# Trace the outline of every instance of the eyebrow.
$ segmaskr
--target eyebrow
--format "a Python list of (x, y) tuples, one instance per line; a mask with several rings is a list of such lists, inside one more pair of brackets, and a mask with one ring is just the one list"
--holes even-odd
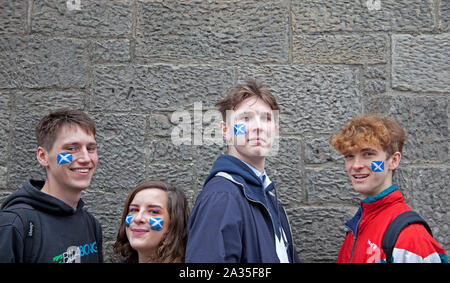
[(272, 112), (270, 111), (261, 111), (261, 113), (255, 113), (255, 111), (243, 111), (245, 112), (237, 113), (237, 116), (248, 115), (252, 115), (257, 114), (262, 115), (260, 114), (264, 115), (267, 115), (272, 116)]
[[(80, 145), (83, 143), (75, 142), (69, 142), (65, 143), (62, 145), (63, 147), (68, 146)], [(97, 143), (95, 142), (90, 142), (86, 145), (90, 146), (94, 145), (97, 146)]]
[[(148, 208), (158, 208), (162, 209), (164, 208), (160, 205), (156, 204), (150, 204), (145, 206)], [(132, 206), (139, 207), (140, 205), (132, 203), (131, 202), (130, 207)]]
[(366, 151), (377, 152), (377, 150), (372, 148), (365, 148), (361, 149), (362, 152)]

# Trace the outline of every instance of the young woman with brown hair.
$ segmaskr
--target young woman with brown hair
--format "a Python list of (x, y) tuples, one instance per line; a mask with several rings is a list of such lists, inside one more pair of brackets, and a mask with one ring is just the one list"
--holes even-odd
[(130, 192), (125, 202), (121, 223), (114, 248), (115, 252), (120, 254), (125, 257), (125, 263), (160, 262), (184, 262), (187, 237), (187, 224), (189, 212), (187, 201), (183, 191), (165, 182), (149, 180), (140, 184)]

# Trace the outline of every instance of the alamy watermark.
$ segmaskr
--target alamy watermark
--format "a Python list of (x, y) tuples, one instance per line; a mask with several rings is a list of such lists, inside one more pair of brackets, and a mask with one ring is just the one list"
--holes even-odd
[(253, 117), (248, 118), (248, 122), (239, 122), (243, 124), (237, 124), (234, 110), (226, 110), (226, 123), (229, 128), (229, 139), (224, 138), (220, 124), (223, 119), (221, 113), (216, 109), (203, 111), (203, 107), (202, 102), (194, 102), (193, 111), (182, 109), (174, 111), (171, 115), (170, 121), (173, 125), (171, 132), (171, 142), (175, 145), (190, 145), (199, 146), (203, 145), (212, 146), (222, 146), (225, 144), (229, 145), (244, 146), (250, 142), (254, 144), (260, 142), (251, 139), (261, 139), (265, 145), (270, 144), (271, 149), (268, 156), (274, 155), (278, 152), (279, 144), (279, 110), (272, 110), (270, 117), (270, 121), (266, 121), (264, 117)]

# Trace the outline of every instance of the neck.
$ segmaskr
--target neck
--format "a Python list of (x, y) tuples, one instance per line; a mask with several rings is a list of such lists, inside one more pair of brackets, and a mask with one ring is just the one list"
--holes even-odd
[(73, 208), (76, 209), (76, 208), (81, 197), (81, 191), (77, 191), (73, 190), (60, 188), (56, 183), (52, 182), (47, 178), (43, 187), (41, 191), (54, 197), (59, 199), (67, 204)]
[(228, 154), (237, 158), (240, 160), (245, 162), (249, 164), (255, 168), (262, 173), (264, 173), (265, 159), (265, 157), (263, 156), (251, 157), (244, 156), (240, 154), (236, 151), (234, 150), (230, 147)]
[(157, 257), (155, 252), (151, 251), (152, 252), (138, 252), (138, 262), (141, 263), (149, 263), (156, 262)]

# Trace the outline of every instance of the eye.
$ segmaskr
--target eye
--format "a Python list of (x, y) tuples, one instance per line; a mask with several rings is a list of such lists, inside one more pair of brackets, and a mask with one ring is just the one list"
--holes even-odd
[(153, 215), (157, 215), (161, 214), (161, 211), (156, 209), (151, 209), (150, 208), (149, 213)]
[(354, 157), (352, 154), (348, 154), (344, 156), (344, 159), (347, 159), (345, 160), (350, 159)]
[(140, 211), (136, 208), (130, 208), (129, 211), (129, 213), (133, 212), (137, 212)]
[(272, 121), (272, 116), (269, 114), (264, 114), (263, 116), (262, 114), (261, 120), (264, 121), (270, 121), (268, 122)]
[(94, 152), (98, 149), (97, 148), (96, 146), (91, 146), (87, 147), (87, 150), (90, 152)]
[(369, 157), (373, 156), (376, 154), (373, 152), (366, 152), (365, 151), (364, 156)]

